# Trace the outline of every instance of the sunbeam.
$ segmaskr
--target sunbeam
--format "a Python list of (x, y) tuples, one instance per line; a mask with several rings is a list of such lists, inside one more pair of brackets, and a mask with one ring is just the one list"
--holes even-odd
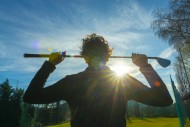
[(131, 71), (130, 67), (125, 64), (126, 63), (120, 62), (119, 62), (115, 63), (115, 64), (110, 66), (110, 69), (114, 71), (118, 76), (121, 76), (129, 72), (130, 71)]

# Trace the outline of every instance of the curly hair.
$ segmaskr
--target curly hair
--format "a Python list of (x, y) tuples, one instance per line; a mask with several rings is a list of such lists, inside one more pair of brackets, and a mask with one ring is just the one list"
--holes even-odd
[(110, 57), (112, 53), (112, 49), (110, 48), (108, 43), (104, 38), (104, 37), (97, 35), (94, 33), (90, 35), (88, 35), (83, 39), (82, 40), (83, 43), (81, 49), (80, 55), (84, 57), (84, 56), (88, 56), (90, 58), (98, 58), (103, 61), (107, 61), (109, 57)]

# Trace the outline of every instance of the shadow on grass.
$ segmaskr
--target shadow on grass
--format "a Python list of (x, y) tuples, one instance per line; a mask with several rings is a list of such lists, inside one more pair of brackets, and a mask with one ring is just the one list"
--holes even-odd
[(186, 127), (190, 127), (190, 120), (187, 120), (185, 126)]
[(140, 119), (148, 122), (153, 122), (149, 119), (145, 118), (142, 118)]
[(136, 119), (148, 122), (152, 122), (153, 121), (148, 118), (145, 118), (141, 117), (142, 118), (133, 117), (131, 118), (127, 118), (127, 122), (132, 123), (133, 123), (133, 119), (138, 120)]

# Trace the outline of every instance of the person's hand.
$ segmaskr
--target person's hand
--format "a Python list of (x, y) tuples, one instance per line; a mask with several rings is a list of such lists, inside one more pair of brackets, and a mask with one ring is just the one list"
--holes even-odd
[(148, 66), (148, 59), (146, 55), (142, 54), (140, 54), (132, 53), (132, 59), (133, 63), (139, 67), (144, 67)]
[(65, 52), (55, 52), (50, 54), (49, 58), (49, 62), (50, 62), (55, 65), (59, 64), (60, 63), (64, 60), (66, 54), (66, 50)]

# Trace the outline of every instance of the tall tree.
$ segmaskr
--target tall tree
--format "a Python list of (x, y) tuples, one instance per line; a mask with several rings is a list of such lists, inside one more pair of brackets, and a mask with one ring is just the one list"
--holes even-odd
[(170, 0), (169, 3), (169, 8), (167, 9), (158, 9), (154, 10), (153, 15), (154, 13), (154, 18), (155, 18), (152, 24), (153, 25), (151, 25), (157, 36), (163, 39), (168, 41), (170, 45), (174, 45), (175, 48), (183, 47), (185, 45), (189, 45), (190, 43), (190, 0)]
[[(169, 0), (169, 5), (168, 9), (157, 9), (153, 12), (154, 16), (154, 20), (151, 26), (155, 32), (156, 35), (160, 38), (165, 40), (176, 49), (177, 49), (179, 56), (174, 64), (174, 68), (176, 73), (176, 78), (178, 82), (178, 86), (180, 93), (182, 96), (190, 94), (190, 66), (190, 15), (190, 0)], [(190, 105), (189, 106), (190, 103), (185, 103), (189, 105), (185, 107), (189, 107)], [(188, 115), (190, 116), (190, 112)]]
[[(188, 77), (190, 76), (190, 66), (189, 68), (190, 62), (190, 12), (190, 0), (169, 0), (169, 5), (168, 9), (158, 9), (154, 10), (153, 15), (154, 13), (154, 20), (151, 25), (151, 26), (155, 32), (156, 35), (160, 38), (165, 40), (177, 50), (179, 54), (179, 58), (178, 56), (174, 64), (174, 68), (176, 73), (176, 77), (179, 85), (180, 93), (180, 94), (184, 95), (189, 92), (190, 92), (190, 82)], [(182, 60), (181, 54), (182, 54), (183, 58)], [(181, 53), (180, 50), (179, 49), (181, 49)]]
[(176, 73), (176, 77), (178, 84), (178, 88), (181, 95), (183, 96), (189, 92), (189, 88), (188, 79), (186, 78), (188, 78), (185, 74), (185, 70), (182, 63), (180, 58), (178, 56), (174, 64), (174, 69)]
[(0, 85), (0, 117), (0, 125), (3, 127), (19, 127), (20, 125), (21, 108), (20, 107), (20, 100), (23, 93), (23, 90), (21, 89), (13, 89), (13, 87), (9, 84), (9, 80), (8, 79), (1, 84)]
[(1, 90), (0, 99), (0, 115), (1, 113), (0, 118), (0, 125), (6, 127), (11, 127), (12, 125), (12, 123), (8, 120), (10, 119), (10, 115), (13, 111), (12, 109), (13, 107), (11, 102), (12, 98), (12, 97), (14, 90), (10, 84), (9, 85), (9, 81), (8, 79), (1, 84), (0, 85)]
[(22, 111), (20, 123), (21, 123), (20, 126), (21, 127), (31, 127), (32, 125), (32, 120), (34, 116), (35, 107), (33, 105), (26, 103), (22, 101), (21, 103), (21, 107)]
[(13, 106), (14, 113), (11, 115), (14, 117), (15, 123), (15, 127), (17, 126), (18, 127), (20, 126), (21, 112), (22, 114), (21, 103), (21, 98), (24, 92), (24, 90), (19, 88), (15, 88), (17, 89), (14, 89), (12, 102)]
[(2, 100), (10, 101), (12, 99), (14, 90), (10, 84), (9, 85), (9, 81), (7, 78), (6, 81), (5, 81), (1, 84), (0, 85), (1, 89), (0, 96), (0, 100), (1, 100), (4, 101)]

